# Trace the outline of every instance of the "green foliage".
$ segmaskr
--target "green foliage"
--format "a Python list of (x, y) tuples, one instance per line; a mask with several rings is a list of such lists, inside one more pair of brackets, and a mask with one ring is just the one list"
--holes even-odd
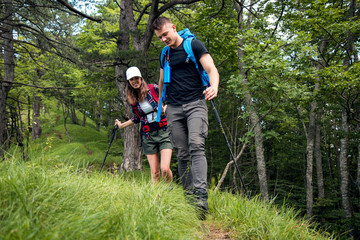
[(210, 199), (210, 209), (215, 220), (221, 221), (226, 227), (235, 231), (237, 239), (314, 239), (334, 239), (328, 233), (321, 233), (317, 230), (315, 225), (310, 223), (304, 219), (299, 218), (299, 213), (287, 206), (278, 207), (272, 204), (262, 202), (258, 197), (253, 198), (250, 200), (224, 192), (220, 193), (221, 194), (212, 192)]

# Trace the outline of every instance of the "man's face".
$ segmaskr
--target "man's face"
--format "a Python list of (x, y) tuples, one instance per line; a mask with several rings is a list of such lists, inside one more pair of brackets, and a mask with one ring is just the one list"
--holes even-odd
[(165, 23), (160, 30), (155, 30), (156, 37), (157, 36), (160, 40), (160, 41), (164, 43), (165, 45), (170, 47), (174, 45), (176, 40), (176, 26), (170, 23)]

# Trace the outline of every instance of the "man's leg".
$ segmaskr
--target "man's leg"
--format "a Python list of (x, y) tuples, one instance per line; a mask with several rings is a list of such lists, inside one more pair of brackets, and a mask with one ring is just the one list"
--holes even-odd
[(192, 177), (190, 163), (190, 155), (188, 145), (188, 131), (186, 123), (185, 116), (183, 113), (182, 106), (176, 106), (168, 105), (166, 110), (166, 114), (168, 125), (170, 132), (170, 139), (177, 156), (178, 162), (178, 170), (184, 190), (188, 192), (192, 190)]
[(189, 132), (189, 149), (192, 161), (192, 165), (191, 167), (193, 180), (194, 194), (197, 201), (197, 205), (207, 211), (207, 201), (208, 195), (206, 190), (207, 184), (207, 162), (205, 154), (205, 141), (207, 136), (208, 130), (208, 112), (205, 100), (200, 100), (184, 105), (184, 112), (186, 113), (188, 130)]

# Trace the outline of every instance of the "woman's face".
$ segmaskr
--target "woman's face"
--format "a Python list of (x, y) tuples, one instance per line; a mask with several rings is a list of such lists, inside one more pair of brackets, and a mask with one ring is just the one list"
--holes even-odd
[(140, 77), (134, 77), (130, 79), (129, 78), (129, 82), (132, 88), (137, 89), (139, 89), (141, 86), (142, 82), (142, 78)]

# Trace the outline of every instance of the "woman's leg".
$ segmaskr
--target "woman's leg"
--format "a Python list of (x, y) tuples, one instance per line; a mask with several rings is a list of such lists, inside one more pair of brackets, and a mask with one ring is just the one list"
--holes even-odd
[(153, 184), (154, 184), (160, 180), (160, 176), (159, 161), (158, 153), (154, 153), (156, 154), (151, 154), (147, 155), (147, 157), (151, 170), (151, 176)]
[(170, 165), (172, 153), (172, 149), (164, 149), (160, 151), (161, 157), (161, 169), (162, 179), (170, 183), (172, 182), (173, 176), (172, 172), (170, 168)]

